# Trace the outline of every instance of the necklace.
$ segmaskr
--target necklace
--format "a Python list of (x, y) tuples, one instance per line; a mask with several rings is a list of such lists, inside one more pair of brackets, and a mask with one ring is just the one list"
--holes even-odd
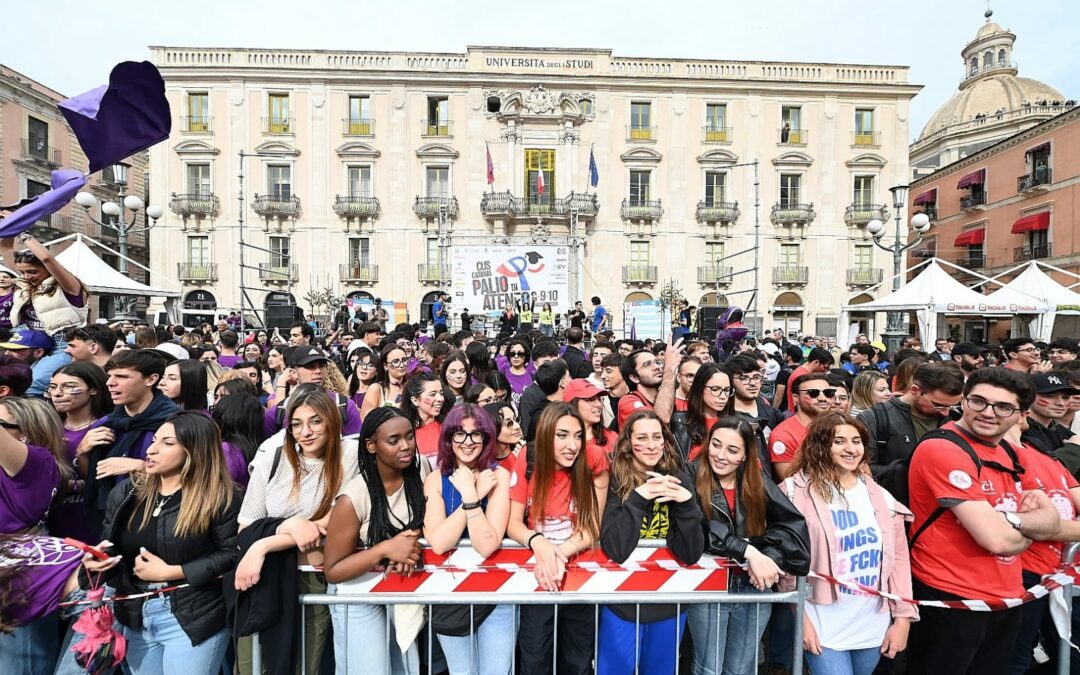
[(88, 427), (96, 421), (92, 419), (85, 423), (77, 426), (69, 426), (65, 423), (64, 429), (71, 431), (76, 431), (84, 429)]
[(163, 507), (165, 506), (178, 491), (169, 495), (160, 497), (157, 504), (152, 513), (153, 517), (159, 517)]

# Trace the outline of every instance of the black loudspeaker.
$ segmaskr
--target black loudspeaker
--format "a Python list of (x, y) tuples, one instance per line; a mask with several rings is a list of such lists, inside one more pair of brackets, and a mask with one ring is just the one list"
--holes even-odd
[(717, 330), (717, 321), (719, 317), (727, 308), (718, 306), (703, 306), (698, 309), (697, 324), (697, 333), (699, 338), (711, 345), (715, 342)]
[(271, 330), (275, 328), (284, 330), (288, 330), (296, 320), (297, 313), (297, 309), (295, 305), (271, 305), (266, 308), (266, 327)]

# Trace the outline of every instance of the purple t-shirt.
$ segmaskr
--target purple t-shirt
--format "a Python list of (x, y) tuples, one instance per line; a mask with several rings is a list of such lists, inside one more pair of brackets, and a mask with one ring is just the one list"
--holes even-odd
[(223, 442), (222, 447), (228, 471), (231, 478), (241, 489), (246, 489), (249, 479), (248, 464), (241, 449), (228, 442)]
[[(20, 311), (19, 324), (24, 324), (28, 329), (48, 331), (38, 316), (32, 302), (27, 301), (22, 307)], [(74, 295), (61, 291), (70, 304), (76, 308), (82, 308), (84, 305), (84, 298), (78, 294)]]
[[(99, 526), (93, 526), (90, 522), (83, 504), (83, 495), (81, 491), (68, 491), (61, 502), (53, 507), (48, 515), (47, 526), (50, 534), (59, 537), (70, 537), (84, 542), (95, 543), (100, 540)], [(65, 454), (74, 466), (77, 447), (90, 430), (103, 425), (108, 417), (102, 417), (85, 428), (74, 430), (64, 429), (63, 433), (65, 440)]]
[(82, 563), (83, 554), (79, 549), (65, 544), (59, 538), (46, 536), (33, 536), (11, 541), (0, 553), (0, 566), (18, 565), (22, 571), (12, 580), (13, 598), (25, 598), (27, 602), (18, 602), (7, 608), (10, 615), (5, 618), (12, 619), (16, 625), (23, 625), (55, 612), (63, 598), (63, 591), (69, 579)]
[[(359, 413), (359, 407), (351, 400), (347, 400), (346, 405), (345, 419), (343, 420), (342, 431), (343, 436), (359, 434), (361, 429), (362, 422)], [(278, 404), (276, 404), (267, 409), (264, 415), (264, 432), (267, 437), (271, 436), (278, 432), (284, 425), (284, 417), (281, 426), (277, 421), (277, 414)]]
[(519, 375), (512, 372), (508, 359), (504, 356), (499, 355), (496, 359), (496, 363), (499, 370), (507, 378), (512, 390), (511, 401), (516, 410), (522, 393), (534, 381), (535, 367), (532, 362), (527, 363), (525, 367), (525, 373)]
[(42, 523), (45, 519), (52, 501), (60, 486), (60, 473), (55, 460), (49, 450), (37, 446), (27, 445), (28, 452), (25, 464), (16, 476), (10, 478), (6, 471), (0, 470), (0, 534), (10, 534)]
[(8, 328), (12, 327), (10, 313), (13, 305), (14, 293), (14, 288), (11, 291), (0, 296), (0, 328)]
[(218, 365), (225, 369), (231, 369), (238, 363), (243, 361), (242, 357), (235, 355), (222, 355), (217, 358)]

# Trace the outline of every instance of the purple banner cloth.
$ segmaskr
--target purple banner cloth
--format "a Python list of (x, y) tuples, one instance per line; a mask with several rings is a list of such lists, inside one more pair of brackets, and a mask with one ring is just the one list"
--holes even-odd
[(164, 82), (157, 68), (149, 62), (129, 62), (118, 63), (110, 73), (109, 83), (61, 102), (59, 108), (74, 132), (89, 161), (89, 172), (94, 173), (168, 138), (171, 128), (171, 110), (165, 95)]
[(86, 183), (86, 178), (81, 172), (71, 169), (52, 171), (51, 178), (52, 189), (31, 199), (22, 201), (13, 213), (0, 221), (0, 237), (5, 238), (14, 237), (24, 232), (38, 221), (59, 210), (71, 201), (75, 195)]

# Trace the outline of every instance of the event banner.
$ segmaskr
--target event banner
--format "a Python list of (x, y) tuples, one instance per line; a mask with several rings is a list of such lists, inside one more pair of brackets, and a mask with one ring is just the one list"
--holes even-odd
[(532, 305), (538, 312), (546, 302), (557, 312), (566, 311), (573, 301), (569, 296), (569, 272), (570, 256), (568, 246), (494, 245), (490, 246), (453, 246), (451, 250), (451, 291), (454, 310), (467, 309), (471, 313), (486, 314), (498, 313), (509, 304), (517, 306)]

